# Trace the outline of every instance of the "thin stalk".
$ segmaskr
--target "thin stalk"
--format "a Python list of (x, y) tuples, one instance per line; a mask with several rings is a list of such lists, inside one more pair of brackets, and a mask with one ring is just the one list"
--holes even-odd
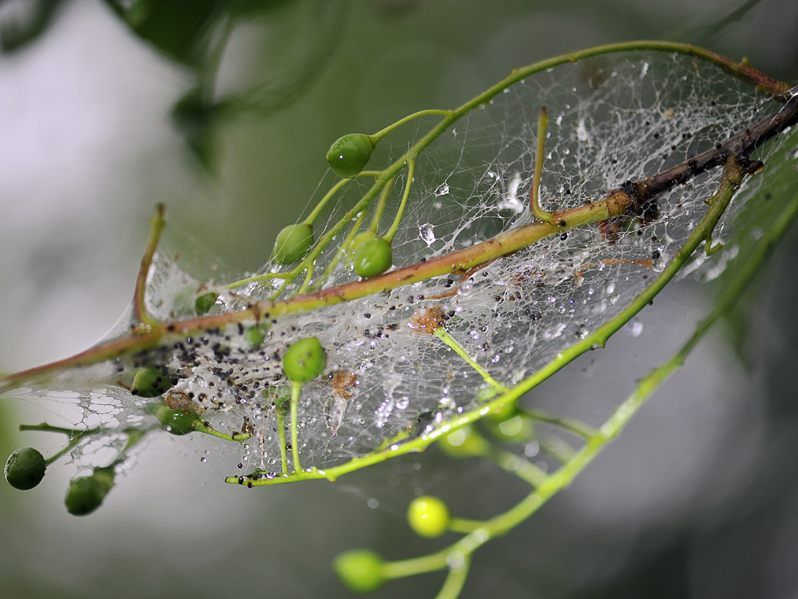
[(288, 466), (287, 459), (285, 425), (285, 412), (282, 406), (278, 406), (276, 410), (276, 419), (280, 449), (281, 467), (281, 472), (283, 476), (288, 475)]
[(450, 335), (444, 327), (439, 327), (434, 331), (434, 335), (450, 348), (472, 368), (476, 372), (481, 376), (486, 383), (498, 391), (503, 392), (507, 392), (508, 388), (504, 385), (496, 380), (479, 364), (469, 355), (459, 342)]
[(371, 140), (375, 144), (384, 137), (399, 127), (411, 121), (422, 117), (431, 116), (450, 116), (453, 111), (444, 109), (425, 109), (411, 114), (404, 117), (370, 136)]
[(136, 321), (143, 324), (149, 329), (156, 326), (160, 323), (148, 313), (145, 301), (145, 295), (148, 275), (163, 231), (166, 223), (165, 216), (165, 206), (159, 202), (150, 221), (150, 230), (148, 239), (137, 276), (134, 292), (133, 305), (133, 315)]
[(534, 167), (533, 180), (530, 192), (530, 206), (533, 216), (538, 220), (542, 222), (551, 223), (553, 218), (552, 213), (543, 210), (540, 206), (539, 190), (543, 167), (545, 148), (545, 140), (548, 123), (548, 118), (547, 109), (545, 106), (540, 109), (537, 128), (537, 142)]
[(463, 588), (469, 571), (470, 559), (468, 556), (464, 556), (460, 564), (450, 567), (449, 572), (443, 586), (436, 597), (436, 599), (456, 599), (460, 594)]
[(595, 428), (575, 419), (557, 416), (542, 411), (518, 407), (517, 410), (519, 414), (532, 420), (542, 422), (553, 425), (586, 439), (592, 437), (598, 432)]
[(402, 197), (394, 219), (389, 229), (383, 237), (384, 239), (390, 243), (392, 242), (401, 223), (408, 199), (413, 180), (415, 169), (415, 160), (408, 160), (408, 166), (407, 177)]
[(290, 404), (291, 430), (291, 449), (294, 469), (294, 473), (298, 473), (302, 472), (299, 455), (298, 430), (298, 408), (301, 395), (302, 383), (292, 382), (292, 389)]

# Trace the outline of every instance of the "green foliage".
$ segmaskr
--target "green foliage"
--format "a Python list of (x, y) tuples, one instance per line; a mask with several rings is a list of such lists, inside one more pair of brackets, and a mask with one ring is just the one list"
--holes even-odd
[(46, 469), (46, 461), (40, 452), (34, 448), (30, 447), (25, 447), (14, 451), (7, 459), (4, 469), (4, 475), (8, 483), (15, 488), (21, 490), (28, 490), (37, 486), (44, 477)]

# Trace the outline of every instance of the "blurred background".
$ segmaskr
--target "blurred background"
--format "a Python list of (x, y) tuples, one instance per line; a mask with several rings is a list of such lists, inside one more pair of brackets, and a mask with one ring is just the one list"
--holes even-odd
[[(82, 350), (109, 330), (129, 302), (153, 203), (168, 203), (171, 243), (246, 271), (264, 263), (280, 226), (295, 220), (327, 170), (323, 156), (331, 140), (349, 131), (373, 131), (419, 108), (456, 106), (518, 66), (574, 49), (639, 37), (695, 42), (736, 59), (746, 55), (757, 68), (786, 81), (798, 81), (798, 3), (788, 0), (511, 1), (375, 0), (0, 0), (0, 370), (13, 371)], [(629, 598), (798, 598), (798, 396), (790, 376), (798, 358), (795, 261), (798, 257), (798, 231), (790, 232), (728, 323), (700, 345), (683, 371), (665, 385), (619, 440), (566, 492), (508, 537), (492, 542), (476, 555), (463, 597)], [(444, 461), (437, 452), (354, 475), (334, 484), (315, 483), (247, 492), (223, 483), (224, 472), (200, 461), (213, 442), (153, 437), (98, 513), (80, 520), (66, 514), (62, 502), (70, 470), (53, 468), (36, 492), (20, 493), (0, 484), (0, 597), (209, 597), (233, 593), (270, 597), (348, 597), (329, 568), (336, 553), (354, 547), (372, 547), (389, 559), (416, 556), (443, 543), (416, 539), (403, 522), (406, 503), (420, 491), (442, 496), (464, 517), (487, 516), (507, 508), (524, 489), (486, 464)], [(619, 333), (607, 350), (587, 356), (534, 392), (536, 404), (611, 407), (682, 340), (710, 304), (702, 288), (683, 281), (640, 317), (643, 335)], [(60, 423), (59, 405), (0, 401), (0, 454), (22, 445), (55, 448), (53, 438), (15, 432), (19, 421)], [(433, 574), (388, 584), (379, 597), (433, 596), (444, 576)]]

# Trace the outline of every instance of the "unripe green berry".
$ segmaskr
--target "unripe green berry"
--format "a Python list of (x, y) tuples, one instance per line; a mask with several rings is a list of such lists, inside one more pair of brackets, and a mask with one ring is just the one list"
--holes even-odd
[(515, 443), (527, 441), (534, 436), (534, 427), (531, 420), (519, 414), (516, 414), (503, 420), (496, 420), (490, 419), (486, 420), (486, 425), (491, 434), (496, 438), (504, 442)]
[(427, 496), (422, 496), (412, 501), (408, 509), (407, 518), (410, 526), (418, 535), (426, 537), (436, 537), (441, 535), (448, 529), (450, 521), (450, 517), (448, 509), (445, 503), (441, 500), (435, 497)]
[(443, 437), (439, 443), (439, 447), (449, 456), (459, 458), (470, 457), (484, 455), (487, 451), (489, 447), (484, 438), (474, 431), (471, 426), (467, 426)]
[(357, 250), (353, 259), (355, 271), (359, 276), (366, 278), (375, 276), (381, 274), (389, 269), (392, 264), (392, 251), (391, 244), (386, 240), (382, 238), (375, 238), (373, 239), (364, 241)]
[(287, 348), (283, 357), (283, 370), (287, 378), (294, 382), (304, 383), (314, 379), (322, 373), (326, 365), (326, 353), (317, 337), (307, 337), (296, 342)]
[(348, 588), (354, 592), (361, 593), (368, 593), (378, 589), (385, 583), (385, 577), (383, 573), (383, 560), (378, 554), (369, 550), (352, 550), (339, 555), (335, 560), (333, 566), (336, 573)]
[(369, 135), (357, 133), (344, 135), (333, 142), (326, 155), (326, 159), (330, 167), (340, 176), (344, 178), (352, 177), (360, 173), (368, 162), (374, 150), (374, 143)]
[(130, 388), (131, 393), (138, 396), (148, 398), (159, 396), (169, 389), (172, 385), (168, 373), (165, 369), (157, 367), (145, 366), (137, 369), (134, 375), (133, 381)]
[(114, 483), (114, 473), (108, 469), (96, 469), (92, 475), (71, 480), (65, 499), (65, 504), (68, 512), (73, 515), (78, 516), (88, 515), (98, 508), (112, 488)]
[(195, 300), (195, 312), (199, 315), (203, 315), (209, 312), (216, 303), (218, 296), (215, 292), (209, 292), (198, 296)]
[(14, 451), (7, 459), (4, 470), (4, 475), (8, 483), (15, 488), (21, 490), (28, 490), (36, 487), (43, 478), (46, 470), (46, 463), (44, 458), (39, 451), (31, 447), (25, 447)]
[(311, 224), (305, 223), (299, 223), (284, 227), (278, 234), (275, 241), (273, 255), (276, 262), (280, 264), (290, 264), (299, 260), (305, 256), (312, 246), (314, 241), (313, 236), (313, 228)]
[(252, 347), (257, 347), (261, 345), (265, 338), (267, 326), (264, 324), (258, 324), (260, 325), (255, 325), (247, 329), (244, 333), (244, 340)]
[(163, 404), (159, 404), (152, 408), (152, 413), (159, 421), (164, 429), (168, 432), (177, 436), (181, 436), (195, 431), (197, 425), (200, 421), (196, 414), (188, 412), (174, 410)]
[(367, 230), (361, 232), (356, 235), (352, 241), (351, 246), (351, 251), (353, 256), (364, 243), (377, 237), (373, 231)]

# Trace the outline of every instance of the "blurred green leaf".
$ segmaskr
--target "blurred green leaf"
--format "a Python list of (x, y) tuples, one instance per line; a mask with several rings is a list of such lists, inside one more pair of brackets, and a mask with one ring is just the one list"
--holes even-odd
[(205, 57), (205, 46), (208, 35), (215, 21), (226, 12), (226, 3), (222, 0), (105, 0), (106, 4), (119, 16), (123, 19), (136, 36), (149, 43), (163, 54), (180, 63), (195, 66), (202, 63)]
[(52, 23), (56, 12), (64, 0), (27, 0), (25, 7), (26, 14), (7, 16), (0, 24), (0, 53), (6, 54), (22, 49), (29, 43), (37, 39), (41, 34), (47, 30)]

